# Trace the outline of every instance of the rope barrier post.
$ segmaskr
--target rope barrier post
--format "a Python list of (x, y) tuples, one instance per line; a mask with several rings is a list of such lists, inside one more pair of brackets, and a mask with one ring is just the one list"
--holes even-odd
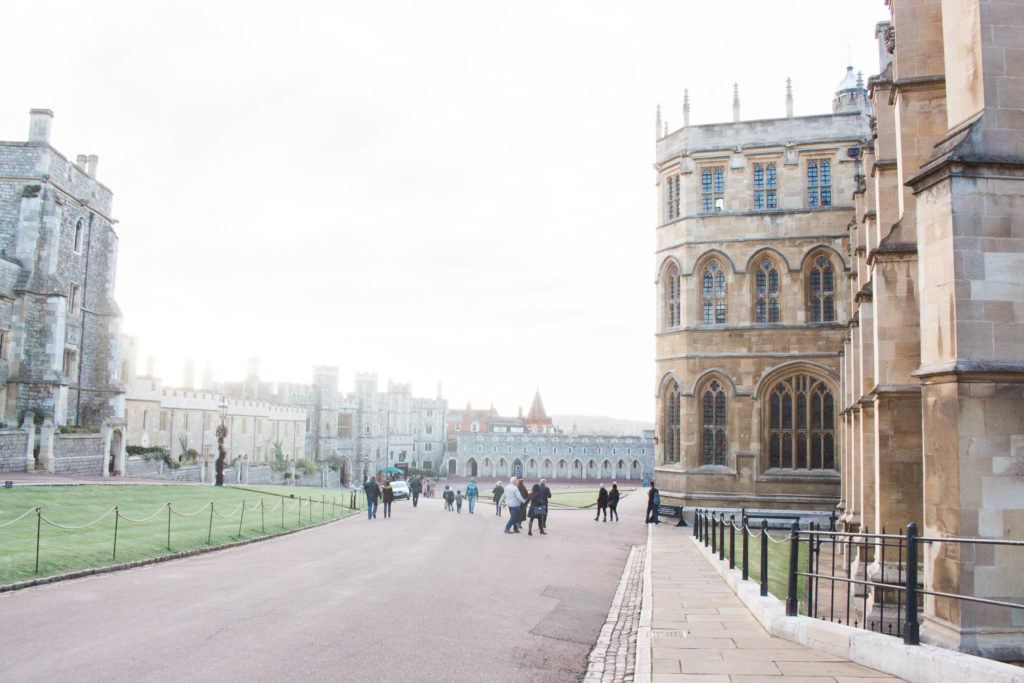
[(263, 498), (260, 499), (261, 525), (262, 533), (266, 534), (265, 523), (264, 504), (264, 500)]
[(917, 596), (918, 592), (917, 585), (918, 578), (917, 559), (917, 526), (915, 522), (908, 525), (906, 533), (907, 550), (906, 598), (907, 604), (903, 638), (905, 645), (920, 645), (920, 640), (917, 604)]
[(41, 507), (36, 507), (37, 519), (37, 540), (36, 545), (35, 568), (35, 574), (39, 572), (40, 551), (41, 529)]
[(212, 500), (210, 503), (210, 512), (208, 534), (208, 544), (211, 544), (212, 540), (212, 529), (214, 509), (214, 503)]
[(170, 551), (171, 549), (171, 514), (172, 516), (171, 504), (169, 501), (167, 504), (168, 519), (167, 534), (167, 550)]
[(326, 515), (326, 502), (325, 495), (322, 495), (322, 515), (321, 513), (322, 520)]
[(761, 525), (760, 568), (760, 595), (765, 598), (768, 594), (768, 523), (767, 519), (762, 519)]
[(700, 511), (699, 508), (694, 510), (694, 516), (693, 535), (695, 538), (699, 538), (699, 515)]
[(799, 532), (798, 521), (793, 521), (790, 536), (790, 556), (787, 597), (786, 606), (787, 616), (798, 616), (797, 576), (798, 568), (799, 536)]
[(244, 518), (244, 514), (246, 505), (245, 499), (243, 499), (242, 502), (238, 535), (239, 539), (241, 537), (242, 527)]
[[(809, 522), (808, 531), (808, 552), (807, 573), (812, 574), (816, 573), (814, 570), (814, 557), (815, 553), (813, 533), (816, 527), (814, 522)], [(811, 576), (806, 576), (806, 583), (807, 616), (812, 616), (814, 595), (814, 583)]]
[(118, 506), (115, 506), (114, 510), (115, 514), (114, 538), (113, 547), (113, 559), (116, 560), (117, 541), (119, 521), (120, 515)]
[[(703, 514), (703, 541), (706, 548), (709, 544), (709, 519), (710, 511), (705, 510)], [(713, 519), (710, 523), (713, 524)]]
[(280, 502), (281, 508), (281, 526), (282, 530), (285, 529), (285, 513), (284, 509), (285, 505), (283, 497)]
[(729, 544), (729, 569), (735, 569), (735, 516), (733, 513), (730, 517)]
[(725, 556), (725, 524), (726, 522), (724, 512), (720, 512), (719, 531), (719, 560), (724, 562)]
[(745, 510), (741, 519), (742, 529), (741, 527), (742, 540), (742, 579), (745, 581), (749, 579), (749, 562), (748, 558), (749, 552), (749, 539), (748, 518), (745, 516)]

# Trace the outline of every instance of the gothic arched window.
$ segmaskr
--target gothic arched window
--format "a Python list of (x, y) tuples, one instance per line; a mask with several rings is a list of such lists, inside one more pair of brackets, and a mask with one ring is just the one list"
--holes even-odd
[(767, 444), (769, 468), (827, 470), (835, 470), (834, 415), (834, 398), (832, 392), (823, 381), (806, 374), (798, 374), (775, 384), (768, 395)]
[(726, 281), (724, 271), (717, 261), (712, 261), (704, 267), (702, 282), (703, 324), (722, 324), (726, 322)]
[(73, 248), (76, 253), (81, 253), (83, 242), (83, 234), (84, 230), (83, 225), (83, 221), (79, 219), (76, 225), (74, 237)]
[(701, 393), (701, 464), (708, 465), (727, 465), (727, 436), (726, 397), (724, 388), (718, 380), (712, 380)]
[(825, 255), (818, 255), (813, 260), (807, 281), (808, 293), (809, 321), (814, 322), (835, 322), (835, 280), (834, 269), (830, 260)]
[(664, 293), (666, 310), (665, 311), (665, 327), (674, 327), (681, 324), (681, 282), (678, 269), (674, 264), (667, 271), (665, 277), (665, 286)]
[(681, 406), (679, 386), (673, 379), (666, 388), (663, 398), (663, 413), (664, 435), (663, 463), (678, 463), (680, 459), (680, 410)]
[(756, 267), (754, 296), (755, 302), (755, 323), (780, 323), (780, 278), (779, 273), (771, 259), (766, 257), (760, 260)]

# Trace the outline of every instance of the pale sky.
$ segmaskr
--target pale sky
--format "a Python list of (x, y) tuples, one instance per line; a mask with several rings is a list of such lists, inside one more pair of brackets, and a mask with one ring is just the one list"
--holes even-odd
[(682, 90), (690, 89), (692, 124), (731, 120), (732, 82), (739, 82), (743, 119), (783, 116), (785, 77), (793, 78), (796, 115), (824, 113), (849, 60), (867, 76), (878, 70), (873, 25), (887, 15), (882, 1), (789, 0), (508, 2), (395, 0), (391, 2), (94, 2), (37, 0), (4, 5), (0, 61), (6, 65), (0, 109), (0, 140), (25, 140), (32, 106), (55, 110), (52, 144), (67, 156), (99, 154), (99, 179), (112, 189), (120, 243), (117, 297), (124, 314), (123, 329), (157, 358), (157, 373), (176, 385), (185, 358), (213, 366), (217, 380), (240, 379), (248, 357), (261, 357), (264, 380), (309, 382), (313, 364), (339, 365), (344, 391), (364, 369), (413, 384), (415, 394), (432, 396), (439, 380), (452, 406), (494, 404), (506, 415), (529, 403), (538, 384), (548, 411), (652, 420), (654, 385), (654, 109), (660, 103), (672, 129), (681, 124)]

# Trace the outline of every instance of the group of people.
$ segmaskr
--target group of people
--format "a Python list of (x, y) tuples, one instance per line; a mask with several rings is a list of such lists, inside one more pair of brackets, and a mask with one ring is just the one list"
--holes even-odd
[(371, 477), (363, 487), (366, 497), (368, 519), (372, 520), (376, 518), (378, 509), (378, 504), (383, 502), (383, 517), (388, 519), (391, 515), (392, 504), (394, 500), (394, 491), (389, 481), (385, 480), (382, 485), (378, 484), (375, 478)]
[(606, 489), (605, 484), (601, 482), (597, 499), (595, 522), (603, 517), (602, 521), (607, 522), (609, 517), (612, 516), (615, 522), (619, 521), (617, 510), (620, 497), (620, 493), (617, 486), (617, 482), (612, 482), (611, 489)]
[(492, 496), (496, 509), (496, 515), (501, 516), (503, 506), (507, 506), (509, 511), (509, 520), (506, 524), (504, 534), (520, 533), (523, 523), (528, 519), (528, 535), (533, 535), (533, 524), (536, 519), (540, 535), (546, 535), (549, 502), (551, 497), (551, 491), (543, 478), (539, 483), (533, 485), (531, 490), (527, 490), (524, 480), (513, 477), (505, 488), (499, 480), (492, 491)]
[(443, 493), (443, 498), (446, 511), (456, 511), (460, 515), (464, 499), (468, 502), (468, 510), (469, 514), (475, 514), (475, 506), (478, 495), (478, 488), (474, 479), (470, 479), (464, 496), (460, 488), (453, 492), (450, 486), (446, 484)]

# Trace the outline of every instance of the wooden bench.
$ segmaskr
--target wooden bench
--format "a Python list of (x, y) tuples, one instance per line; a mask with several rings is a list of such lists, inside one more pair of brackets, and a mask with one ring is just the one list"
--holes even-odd
[(661, 517), (677, 517), (679, 520), (675, 527), (683, 527), (687, 526), (683, 517), (683, 506), (657, 505), (657, 514)]

